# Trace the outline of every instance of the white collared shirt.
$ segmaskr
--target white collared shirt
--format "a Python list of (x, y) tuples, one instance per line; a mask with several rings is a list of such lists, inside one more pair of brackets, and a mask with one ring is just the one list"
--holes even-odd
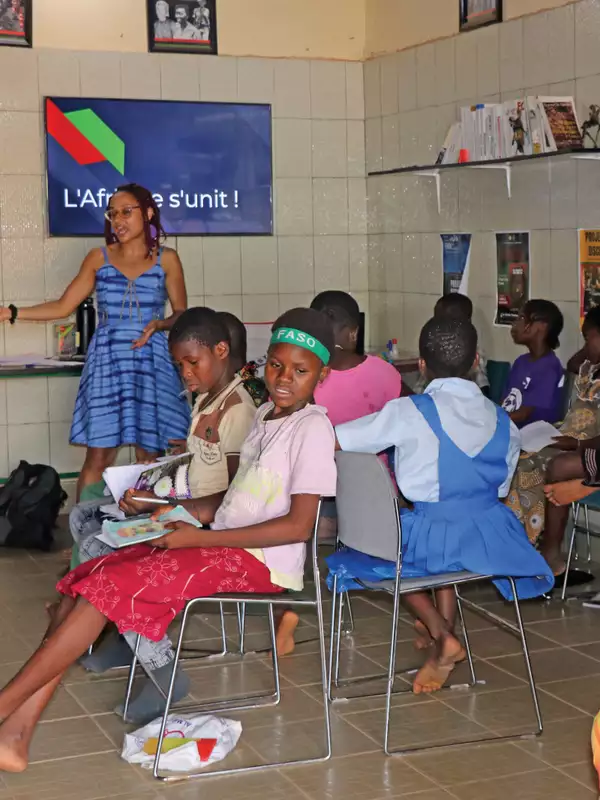
[[(377, 453), (395, 446), (395, 471), (398, 485), (403, 496), (413, 502), (439, 502), (438, 460), (439, 456), (439, 441), (410, 397), (390, 401), (380, 412), (336, 427), (338, 440), (343, 450), (370, 453)], [(470, 457), (476, 456), (488, 443), (496, 431), (496, 405), (488, 399), (472, 381), (454, 378), (432, 380), (424, 392), (433, 398), (443, 429), (457, 446)], [(511, 421), (510, 426), (510, 441), (506, 458), (508, 471), (506, 479), (498, 491), (499, 497), (507, 496), (520, 453), (520, 433)]]

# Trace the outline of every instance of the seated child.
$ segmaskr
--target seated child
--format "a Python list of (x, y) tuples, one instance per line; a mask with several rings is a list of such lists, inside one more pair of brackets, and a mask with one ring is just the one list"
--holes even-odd
[(332, 322), (335, 338), (335, 350), (330, 364), (331, 370), (328, 376), (315, 390), (315, 402), (326, 408), (331, 422), (335, 426), (378, 411), (390, 400), (400, 397), (402, 385), (400, 374), (392, 365), (377, 356), (359, 355), (356, 351), (360, 319), (359, 306), (354, 298), (342, 291), (326, 291), (317, 295), (311, 304), (312, 308), (325, 314)]
[[(499, 499), (507, 493), (520, 450), (520, 435), (505, 412), (486, 398), (468, 376), (476, 359), (477, 333), (470, 321), (435, 317), (424, 326), (419, 339), (420, 367), (429, 381), (424, 394), (389, 402), (381, 412), (335, 428), (342, 450), (373, 453), (394, 445), (396, 479), (402, 495), (415, 505), (412, 510), (402, 509), (402, 576), (413, 577), (465, 570), (492, 575), (516, 577), (519, 598), (530, 598), (546, 593), (555, 581), (545, 561), (529, 543), (522, 525)], [(420, 636), (432, 637), (434, 648), (413, 681), (414, 693), (440, 690), (457, 663), (465, 658), (465, 651), (455, 634), (456, 599), (452, 588), (436, 591), (436, 605), (428, 592), (406, 595), (404, 601), (418, 621), (416, 626)], [(343, 549), (327, 559), (331, 572), (337, 574), (340, 591), (353, 585), (351, 576), (373, 580), (395, 577), (395, 564)], [(504, 596), (510, 598), (510, 584), (500, 578), (494, 582)]]
[(532, 454), (525, 453), (521, 456), (508, 498), (507, 504), (525, 526), (528, 536), (533, 543), (540, 542), (539, 549), (558, 578), (565, 573), (565, 562), (562, 556), (561, 549), (569, 509), (551, 508), (547, 505), (544, 490), (544, 484), (578, 477), (579, 473), (573, 474), (572, 465), (566, 470), (561, 468), (562, 461), (551, 467), (560, 450), (568, 452), (595, 447), (600, 441), (600, 306), (587, 312), (582, 328), (585, 344), (586, 361), (581, 365), (574, 389), (574, 400), (562, 424), (557, 430), (556, 445)]
[(511, 368), (505, 389), (502, 405), (518, 428), (540, 419), (554, 424), (560, 420), (564, 382), (564, 370), (560, 361), (553, 351), (559, 347), (559, 336), (563, 328), (563, 316), (558, 307), (550, 301), (533, 299), (527, 302), (512, 326), (511, 335), (516, 344), (525, 345), (529, 352), (517, 358)]
[(229, 312), (218, 312), (220, 317), (225, 323), (230, 334), (231, 346), (230, 358), (235, 372), (239, 373), (244, 383), (244, 387), (254, 401), (257, 407), (268, 401), (268, 397), (264, 381), (257, 374), (257, 367), (255, 363), (247, 361), (247, 331), (245, 325), (233, 314)]
[[(191, 499), (179, 502), (190, 510), (201, 508), (205, 524), (211, 522), (238, 467), (241, 446), (252, 426), (256, 411), (255, 405), (236, 371), (240, 355), (230, 356), (230, 337), (223, 317), (215, 311), (205, 308), (192, 308), (183, 313), (175, 323), (169, 334), (170, 350), (188, 389), (198, 394), (193, 412), (186, 450), (194, 455), (186, 477)], [(71, 531), (80, 548), (82, 563), (108, 553), (112, 550), (95, 538), (101, 529), (103, 515), (100, 509), (105, 500), (78, 504), (70, 514)], [(108, 635), (92, 654), (83, 658), (81, 662), (86, 669), (98, 673), (131, 663), (131, 647), (135, 647), (136, 636), (132, 633), (120, 638), (116, 633)], [(144, 666), (161, 686), (168, 686), (174, 654), (169, 638), (165, 636), (160, 642), (154, 643), (144, 638), (140, 645), (140, 657)], [(164, 700), (149, 678), (131, 701), (131, 721), (142, 723), (156, 716), (164, 706)], [(140, 503), (131, 498), (153, 494), (130, 489), (126, 492), (120, 503), (123, 510), (130, 515), (155, 511), (156, 505)], [(175, 697), (181, 699), (188, 693), (189, 683), (184, 673), (177, 676)]]
[[(468, 296), (458, 293), (449, 293), (439, 298), (434, 307), (434, 317), (462, 319), (472, 322), (473, 304)], [(487, 398), (489, 396), (490, 386), (487, 374), (487, 361), (482, 348), (478, 345), (477, 353), (478, 357), (477, 361), (469, 376), (479, 387)], [(422, 394), (427, 385), (425, 375), (421, 373), (414, 388), (417, 394)]]
[[(264, 378), (272, 401), (261, 408), (241, 449), (239, 469), (209, 530), (177, 523), (173, 531), (153, 543), (130, 546), (80, 565), (57, 585), (63, 597), (40, 647), (0, 693), (0, 771), (19, 772), (27, 768), (29, 747), (38, 720), (54, 694), (65, 671), (89, 648), (110, 620), (116, 624), (121, 633), (138, 633), (158, 642), (189, 599), (227, 592), (270, 593), (302, 589), (306, 546), (313, 533), (320, 497), (335, 494), (334, 431), (324, 411), (311, 403), (316, 384), (327, 376), (327, 364), (335, 346), (330, 323), (320, 314), (309, 309), (294, 309), (281, 316), (274, 326)], [(190, 358), (196, 367), (213, 371), (212, 359), (192, 358), (183, 346), (177, 353), (180, 364)]]

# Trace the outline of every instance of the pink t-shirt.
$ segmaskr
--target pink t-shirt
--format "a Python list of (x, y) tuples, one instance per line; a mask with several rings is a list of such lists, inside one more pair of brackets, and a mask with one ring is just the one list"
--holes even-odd
[(318, 385), (314, 393), (315, 402), (326, 408), (331, 423), (335, 426), (378, 412), (390, 401), (399, 398), (402, 384), (400, 375), (393, 366), (379, 357), (368, 356), (360, 365), (347, 370), (332, 370), (324, 382)]
[[(249, 526), (286, 515), (290, 508), (292, 494), (310, 494), (329, 497), (335, 495), (337, 475), (334, 455), (335, 435), (325, 409), (319, 406), (311, 405), (286, 417), (265, 421), (265, 416), (274, 406), (268, 402), (259, 409), (252, 428), (241, 449), (239, 468), (216, 514), (211, 527), (216, 530), (232, 529)], [(302, 590), (306, 545), (301, 543), (249, 550), (270, 569), (272, 583), (288, 589)]]

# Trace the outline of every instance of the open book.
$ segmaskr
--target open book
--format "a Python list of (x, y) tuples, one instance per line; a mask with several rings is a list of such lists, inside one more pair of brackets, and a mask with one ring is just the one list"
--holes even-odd
[(110, 467), (104, 471), (103, 478), (115, 501), (119, 501), (127, 490), (133, 488), (140, 490), (152, 490), (157, 496), (173, 498), (189, 498), (189, 488), (187, 484), (187, 473), (193, 454), (186, 453), (181, 455), (165, 457), (151, 464), (138, 464)]
[(187, 523), (199, 528), (202, 527), (201, 523), (181, 506), (177, 506), (161, 515), (157, 520), (152, 520), (149, 515), (129, 519), (122, 521), (113, 521), (105, 520), (102, 525), (102, 532), (96, 536), (98, 540), (115, 549), (151, 541), (160, 537), (169, 532), (167, 525), (177, 521)]

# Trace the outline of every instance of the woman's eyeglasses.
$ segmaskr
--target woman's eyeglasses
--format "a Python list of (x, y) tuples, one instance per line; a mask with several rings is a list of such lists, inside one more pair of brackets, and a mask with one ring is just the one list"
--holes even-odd
[(120, 208), (114, 209), (108, 208), (104, 215), (107, 220), (112, 223), (120, 216), (126, 219), (130, 218), (135, 208), (136, 209), (140, 208), (139, 204), (134, 206), (125, 206)]

